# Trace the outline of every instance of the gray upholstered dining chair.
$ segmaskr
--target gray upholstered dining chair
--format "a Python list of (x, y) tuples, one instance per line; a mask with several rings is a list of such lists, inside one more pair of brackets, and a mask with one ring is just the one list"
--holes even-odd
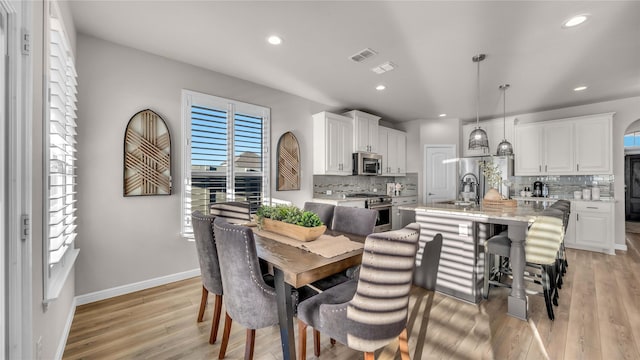
[(364, 236), (371, 234), (374, 230), (377, 218), (377, 211), (371, 209), (340, 206), (335, 206), (331, 229), (336, 231), (349, 233)]
[(304, 211), (310, 211), (318, 215), (319, 219), (327, 226), (327, 230), (332, 228), (332, 220), (334, 215), (334, 211), (335, 205), (313, 202), (305, 202), (303, 208)]
[(225, 218), (228, 222), (233, 223), (239, 224), (248, 222), (251, 220), (250, 215), (250, 204), (247, 202), (243, 202), (233, 201), (231, 202), (214, 203), (210, 205), (210, 213), (215, 216)]
[(267, 285), (261, 275), (255, 243), (252, 230), (245, 226), (231, 224), (222, 218), (217, 218), (214, 222), (214, 231), (218, 250), (220, 254), (220, 266), (223, 286), (225, 291), (224, 302), (226, 311), (224, 331), (219, 355), (219, 359), (224, 359), (229, 338), (232, 322), (236, 322), (247, 328), (246, 333), (245, 359), (252, 359), (255, 340), (255, 329), (271, 326), (278, 324), (276, 293), (274, 288)]
[(406, 328), (408, 311), (409, 298), (420, 231), (418, 223), (412, 223), (402, 229), (388, 232), (370, 234), (366, 239), (359, 278), (340, 284), (302, 302), (298, 305), (299, 355), (300, 360), (306, 359), (306, 329), (308, 325), (314, 328), (314, 354), (320, 356), (320, 347), (319, 332), (323, 333), (353, 349), (365, 352), (365, 360), (374, 358), (374, 351), (386, 345), (398, 337), (400, 341), (400, 351), (403, 360), (409, 359), (407, 332)]
[[(377, 216), (377, 211), (371, 209), (336, 206), (334, 210), (332, 222), (332, 230), (362, 236), (366, 236), (374, 232)], [(342, 272), (335, 274), (312, 283), (311, 285), (316, 289), (322, 291), (354, 278), (357, 277), (359, 267), (355, 266)]]
[(213, 344), (216, 340), (220, 319), (222, 304), (223, 289), (217, 252), (213, 230), (213, 223), (215, 216), (209, 215), (205, 215), (198, 211), (192, 212), (192, 223), (200, 268), (201, 272), (202, 285), (202, 293), (198, 317), (197, 321), (202, 323), (209, 292), (215, 294), (215, 301), (213, 317), (209, 343)]

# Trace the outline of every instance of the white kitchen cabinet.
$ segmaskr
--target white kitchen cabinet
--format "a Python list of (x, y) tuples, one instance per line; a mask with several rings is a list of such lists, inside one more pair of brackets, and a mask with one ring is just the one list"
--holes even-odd
[(572, 231), (574, 236), (565, 236), (565, 247), (601, 252), (609, 254), (615, 254), (614, 247), (614, 230), (613, 226), (614, 218), (614, 208), (612, 202), (586, 201), (571, 201), (571, 217), (567, 232)]
[[(504, 122), (503, 118), (489, 120), (480, 122), (479, 124), (482, 129), (486, 131), (489, 142), (489, 149), (484, 151), (480, 150), (472, 150), (468, 149), (468, 141), (471, 133), (476, 127), (476, 123), (474, 122), (462, 126), (462, 151), (463, 157), (473, 156), (496, 155), (497, 151), (498, 145), (505, 137), (510, 143), (514, 144), (514, 123), (516, 119), (513, 117), (509, 117)], [(503, 121), (505, 124), (503, 127)]]
[[(412, 221), (408, 221), (413, 217), (407, 216), (407, 212), (411, 213), (414, 211), (404, 210), (399, 210), (399, 206), (412, 205), (417, 204), (417, 196), (403, 196), (401, 197), (394, 197), (392, 200), (392, 230), (400, 229), (409, 224)], [(415, 219), (415, 217), (412, 218)]]
[(378, 142), (378, 126), (380, 117), (357, 110), (353, 110), (342, 114), (353, 119), (353, 152), (359, 152), (357, 151), (379, 153)]
[(313, 154), (313, 171), (314, 175), (352, 175), (352, 152), (353, 130), (353, 119), (344, 116), (327, 112), (323, 112), (313, 115), (313, 135), (314, 139)]
[(554, 175), (579, 175), (612, 174), (612, 137), (611, 126), (613, 113), (607, 113), (573, 118), (517, 125), (515, 129), (515, 142), (514, 146), (515, 160), (515, 176)]
[(576, 172), (590, 174), (612, 174), (612, 121), (613, 113), (589, 117), (583, 117), (575, 121)]
[(379, 136), (378, 145), (379, 149), (378, 153), (382, 155), (382, 175), (393, 176), (402, 176), (406, 175), (406, 133), (404, 132), (389, 128), (383, 127), (379, 127), (378, 137)]

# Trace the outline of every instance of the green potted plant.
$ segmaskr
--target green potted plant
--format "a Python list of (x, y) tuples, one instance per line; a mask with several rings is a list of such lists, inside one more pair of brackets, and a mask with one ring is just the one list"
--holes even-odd
[(273, 206), (265, 205), (261, 205), (256, 212), (256, 217), (258, 225), (260, 229), (280, 234), (302, 241), (308, 241), (316, 239), (326, 231), (326, 227), (319, 218), (318, 215), (310, 211), (304, 211), (292, 205), (277, 205)]

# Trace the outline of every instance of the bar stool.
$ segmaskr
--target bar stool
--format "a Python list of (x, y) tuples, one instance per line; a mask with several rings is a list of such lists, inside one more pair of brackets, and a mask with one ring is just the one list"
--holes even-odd
[[(484, 281), (483, 286), (483, 297), (487, 300), (489, 292), (490, 285), (505, 287), (510, 287), (510, 285), (501, 281), (503, 275), (507, 275), (511, 274), (509, 262), (511, 243), (511, 241), (508, 237), (506, 229), (500, 233), (486, 240), (484, 245), (485, 251)], [(497, 255), (498, 259), (498, 264), (493, 264)]]

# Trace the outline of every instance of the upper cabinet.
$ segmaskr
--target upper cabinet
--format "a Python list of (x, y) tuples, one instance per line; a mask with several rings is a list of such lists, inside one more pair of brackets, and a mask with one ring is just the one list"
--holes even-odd
[(486, 131), (489, 141), (489, 150), (472, 150), (468, 149), (468, 142), (470, 134), (476, 127), (476, 122), (468, 124), (462, 126), (462, 157), (472, 156), (491, 155), (496, 155), (498, 145), (505, 137), (510, 143), (514, 144), (514, 127), (515, 117), (509, 117), (505, 120), (502, 118), (479, 122), (479, 124), (482, 129)]
[(603, 174), (612, 174), (612, 123), (613, 113), (609, 113), (534, 123), (520, 124), (515, 127), (515, 140), (514, 147), (516, 176), (560, 175)]
[(398, 130), (384, 127), (378, 127), (378, 134), (379, 138), (378, 143), (379, 150), (378, 153), (382, 155), (382, 175), (391, 176), (402, 176), (406, 175), (406, 133)]
[(378, 126), (380, 117), (357, 110), (353, 110), (342, 114), (353, 119), (353, 153), (358, 151), (379, 153), (380, 150), (378, 144)]
[(313, 115), (313, 136), (314, 140), (313, 155), (313, 171), (314, 175), (352, 175), (352, 169), (353, 126), (353, 119), (340, 115), (327, 112), (323, 112)]

